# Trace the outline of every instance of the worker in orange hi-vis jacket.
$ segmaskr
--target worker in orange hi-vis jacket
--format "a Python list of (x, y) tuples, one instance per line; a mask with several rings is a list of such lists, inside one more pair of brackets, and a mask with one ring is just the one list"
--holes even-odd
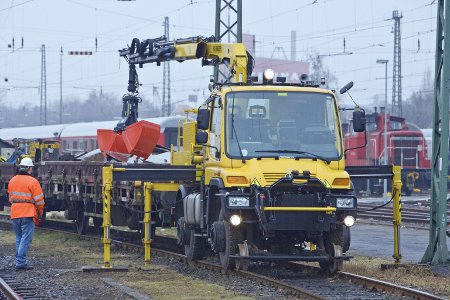
[(16, 235), (16, 269), (20, 270), (31, 269), (33, 268), (27, 264), (27, 252), (33, 238), (35, 225), (39, 225), (39, 221), (44, 211), (44, 197), (42, 189), (37, 179), (32, 176), (33, 164), (32, 160), (27, 157), (22, 159), (19, 165), (19, 174), (13, 177), (8, 184), (9, 201), (11, 202), (11, 217), (13, 224), (13, 228)]

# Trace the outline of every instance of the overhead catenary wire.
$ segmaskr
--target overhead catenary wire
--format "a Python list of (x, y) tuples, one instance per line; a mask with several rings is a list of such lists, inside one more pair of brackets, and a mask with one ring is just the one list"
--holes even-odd
[[(69, 79), (73, 81), (80, 79), (81, 80), (87, 80), (90, 78), (109, 79), (113, 80), (115, 78), (119, 78), (122, 71), (112, 72), (106, 72), (97, 76), (91, 74), (93, 73), (88, 70), (84, 69), (84, 75), (79, 77), (75, 79), (76, 75)], [(379, 15), (371, 18), (368, 25), (367, 24), (362, 27), (359, 25), (364, 22), (356, 20), (353, 24), (349, 25), (350, 27), (347, 26), (347, 29), (352, 29), (354, 32), (356, 28), (356, 33), (365, 31), (358, 31), (367, 27), (371, 27), (374, 28), (372, 30), (378, 29), (377, 27), (383, 25), (383, 19)], [(101, 55), (105, 55), (111, 53), (111, 54), (116, 52), (116, 49), (111, 47), (109, 49), (105, 47), (114, 40), (113, 36), (118, 36), (118, 31), (114, 32), (110, 32), (110, 34), (100, 39), (99, 40), (99, 47), (98, 51)], [(342, 28), (339, 32), (337, 31), (330, 32), (330, 36), (331, 40), (325, 38), (325, 43), (330, 44), (334, 44), (329, 41), (337, 40), (342, 41), (342, 39), (339, 35), (340, 32), (344, 32), (346, 30)], [(315, 36), (309, 35), (313, 33), (302, 33), (300, 36), (299, 41), (302, 42), (308, 39), (316, 40), (316, 36), (320, 36), (320, 31), (315, 31), (314, 34)], [(305, 5), (314, 2), (312, 1), (308, 1), (303, 4), (299, 5), (296, 7), (311, 7), (311, 11), (316, 10), (320, 8), (321, 10), (321, 7), (316, 4), (324, 5), (325, 1), (319, 1), (313, 5)], [(137, 20), (135, 28), (139, 28), (141, 29), (149, 25), (148, 21), (144, 20)], [(54, 46), (54, 52), (52, 49), (51, 45), (47, 45), (47, 54), (50, 55), (50, 53), (57, 53), (59, 50), (60, 44)], [(377, 48), (370, 45), (368, 49), (358, 50), (358, 55), (365, 53), (369, 53), (370, 49)], [(80, 63), (80, 59), (73, 59), (74, 62), (72, 62), (67, 66), (75, 66)], [(22, 75), (27, 73), (26, 68), (16, 68), (17, 71), (21, 72)], [(410, 11), (423, 9), (427, 5), (421, 5), (420, 7), (412, 8)], [(354, 38), (362, 38), (354, 34), (346, 41), (350, 41)], [(276, 23), (276, 18), (278, 18), (279, 13), (274, 13), (272, 18)], [(416, 18), (416, 23), (423, 22), (428, 22), (423, 20), (423, 18)], [(336, 73), (341, 71), (339, 69), (333, 68), (331, 73)], [(188, 6), (183, 4), (178, 10), (173, 10), (178, 12), (183, 10), (183, 6)], [(279, 41), (275, 41), (271, 43), (266, 43), (271, 46), (275, 44), (279, 43)], [(89, 37), (82, 37), (80, 41), (89, 40)], [(210, 1), (203, 1), (203, 4), (208, 4), (213, 3)], [(96, 5), (88, 5), (91, 6), (86, 8), (91, 9)], [(280, 16), (281, 17), (289, 16), (289, 12), (284, 15)], [(208, 77), (204, 75), (199, 77), (198, 75), (199, 79)], [(430, 20), (435, 19), (433, 16), (427, 19)], [(85, 4), (87, 3), (80, 1), (77, 3)], [(101, 30), (97, 33), (99, 37), (101, 34)], [(348, 47), (352, 47), (350, 45), (354, 45), (356, 43), (351, 43)], [(299, 50), (303, 53), (307, 53), (307, 51)], [(253, 20), (254, 24), (259, 24), (254, 20)], [(16, 78), (21, 76), (12, 76), (12, 77)], [(309, 8), (308, 8), (307, 12), (310, 12)], [(109, 12), (101, 12), (105, 13), (109, 14)], [(162, 20), (158, 20), (159, 24)], [(49, 68), (51, 65), (49, 60), (49, 62)], [(270, 34), (265, 36), (270, 37)], [(9, 52), (4, 54), (9, 55)], [(178, 86), (173, 89), (176, 90)], [(391, 26), (389, 23), (387, 26)], [(186, 26), (187, 28), (192, 26)], [(286, 44), (289, 41), (285, 41)], [(1, 66), (0, 69), (4, 69)], [(368, 67), (367, 69), (373, 69)], [(377, 67), (373, 67), (374, 70)], [(105, 73), (111, 73), (108, 75)], [(365, 76), (369, 76), (369, 73)], [(23, 53), (28, 53), (24, 51)], [(261, 21), (262, 23), (262, 18)], [(120, 31), (123, 32), (125, 31)], [(425, 53), (420, 53), (423, 54)], [(352, 70), (355, 71), (357, 70)], [(14, 73), (17, 74), (19, 73)], [(372, 26), (371, 25), (372, 22)]]

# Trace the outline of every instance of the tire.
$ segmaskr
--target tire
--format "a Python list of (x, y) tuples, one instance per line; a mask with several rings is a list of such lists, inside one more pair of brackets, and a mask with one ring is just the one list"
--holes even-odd
[(185, 224), (184, 217), (182, 217), (178, 219), (177, 224), (177, 245), (182, 246), (189, 245), (190, 241), (190, 231), (189, 231), (185, 229)]
[(329, 235), (330, 233), (330, 239), (331, 243), (332, 243), (343, 246), (343, 234), (344, 228), (343, 230), (344, 225), (336, 225), (336, 228), (331, 230), (330, 229)]
[(223, 252), (219, 252), (219, 258), (222, 265), (224, 269), (230, 269), (235, 267), (235, 259), (231, 258), (230, 259), (230, 255), (235, 255), (239, 253), (238, 245), (243, 239), (242, 231), (237, 227), (233, 226), (228, 222), (224, 221), (225, 231), (225, 249)]
[(342, 249), (343, 253), (345, 253), (349, 250), (351, 241), (351, 234), (350, 227), (344, 226), (343, 227), (343, 236)]
[(206, 239), (205, 237), (195, 236), (194, 231), (195, 230), (189, 230), (190, 232), (189, 244), (184, 246), (185, 248), (185, 255), (188, 261), (191, 261), (200, 260), (204, 258), (206, 245)]

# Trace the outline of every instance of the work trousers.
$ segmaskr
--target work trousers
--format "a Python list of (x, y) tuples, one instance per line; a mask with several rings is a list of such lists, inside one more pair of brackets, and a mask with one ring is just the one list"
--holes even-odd
[(20, 268), (27, 265), (27, 252), (33, 238), (35, 225), (32, 217), (28, 218), (19, 218), (13, 219), (13, 228), (15, 232), (16, 236), (16, 267)]

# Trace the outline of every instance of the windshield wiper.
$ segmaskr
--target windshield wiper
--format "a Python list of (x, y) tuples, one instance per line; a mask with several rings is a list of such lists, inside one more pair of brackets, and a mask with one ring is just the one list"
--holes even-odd
[(286, 153), (303, 154), (308, 155), (326, 162), (328, 165), (331, 161), (331, 160), (319, 155), (309, 152), (305, 151), (293, 150), (258, 150), (253, 152), (258, 152), (277, 153)]

